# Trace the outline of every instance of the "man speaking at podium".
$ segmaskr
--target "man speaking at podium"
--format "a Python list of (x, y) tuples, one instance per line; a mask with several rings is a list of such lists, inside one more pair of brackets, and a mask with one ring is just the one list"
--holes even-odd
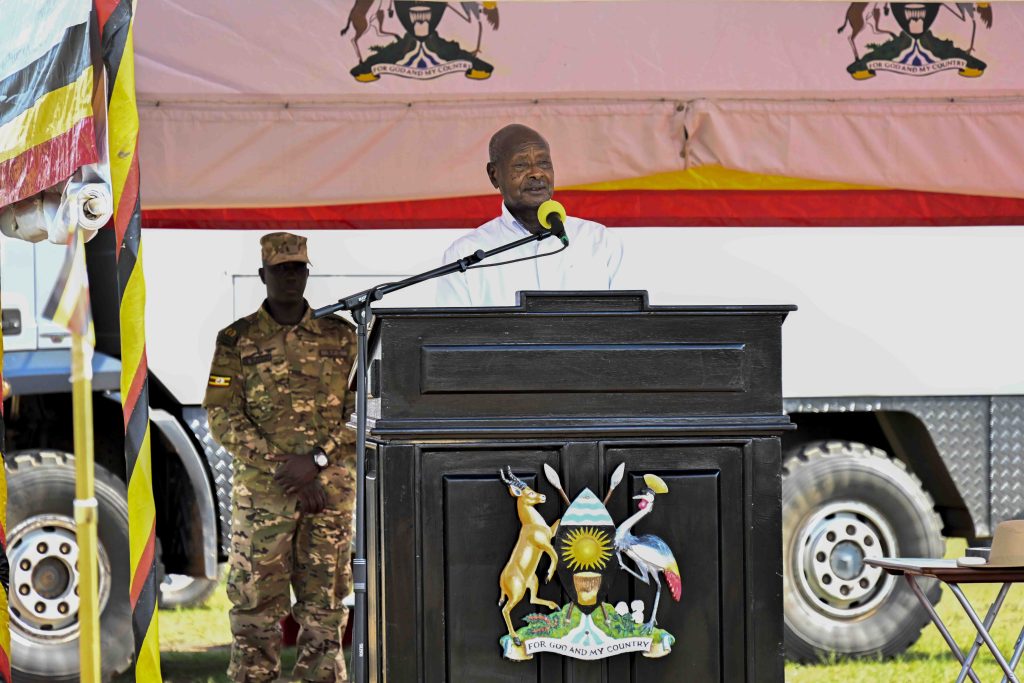
[[(620, 241), (600, 224), (567, 216), (563, 221), (568, 244), (565, 248), (558, 240), (535, 241), (505, 252), (464, 272), (451, 274), (438, 280), (437, 306), (452, 307), (512, 306), (516, 304), (516, 292), (542, 290), (608, 290), (614, 288), (623, 254)], [(553, 196), (554, 172), (549, 145), (539, 133), (521, 124), (511, 124), (496, 132), (489, 142), (489, 160), (485, 169), (492, 185), (500, 191), (503, 199), (501, 215), (452, 243), (445, 252), (443, 262), (449, 263), (482, 250), (486, 251), (547, 230), (541, 224), (537, 209)], [(525, 258), (506, 265), (489, 266), (489, 262), (500, 263)]]

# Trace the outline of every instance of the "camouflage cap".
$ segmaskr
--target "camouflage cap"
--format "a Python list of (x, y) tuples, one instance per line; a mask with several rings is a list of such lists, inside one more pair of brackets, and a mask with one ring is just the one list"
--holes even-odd
[(288, 262), (301, 262), (310, 263), (307, 252), (307, 238), (285, 232), (275, 232), (263, 236), (260, 241), (262, 248), (262, 261), (265, 266), (270, 266)]

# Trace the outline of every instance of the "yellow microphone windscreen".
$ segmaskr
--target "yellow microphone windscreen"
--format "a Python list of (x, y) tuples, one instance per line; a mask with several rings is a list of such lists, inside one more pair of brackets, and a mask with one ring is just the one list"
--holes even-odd
[(549, 219), (550, 214), (557, 214), (564, 223), (567, 214), (562, 204), (557, 201), (551, 199), (542, 203), (538, 209), (538, 218), (541, 225), (545, 228), (551, 230)]

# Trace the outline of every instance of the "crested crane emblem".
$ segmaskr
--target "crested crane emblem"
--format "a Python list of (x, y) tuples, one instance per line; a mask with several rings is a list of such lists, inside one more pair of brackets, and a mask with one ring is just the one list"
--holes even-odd
[[(662, 657), (670, 652), (676, 638), (656, 625), (663, 579), (676, 603), (682, 598), (682, 584), (678, 565), (668, 545), (657, 536), (632, 534), (635, 525), (652, 512), (655, 494), (668, 494), (668, 485), (654, 474), (643, 475), (645, 486), (636, 497), (637, 511), (617, 527), (605, 506), (622, 479), (626, 465), (620, 464), (613, 474), (604, 501), (586, 487), (570, 502), (553, 467), (544, 465), (546, 478), (568, 506), (561, 519), (548, 526), (533, 507), (546, 499), (530, 489), (507, 468), (500, 475), (516, 501), (522, 527), (518, 541), (500, 579), (502, 613), (509, 633), (499, 639), (504, 658), (524, 662), (540, 651), (591, 660), (637, 651), (648, 657)], [(611, 605), (606, 597), (621, 570), (646, 584), (656, 583), (656, 596), (649, 618), (645, 618), (643, 601)], [(536, 596), (539, 562), (545, 554), (548, 558), (547, 580), (557, 573), (569, 602), (561, 606)], [(548, 607), (548, 613), (527, 614), (522, 627), (513, 629), (510, 610), (530, 592), (530, 603)]]
[[(659, 574), (663, 575), (673, 598), (677, 603), (681, 598), (681, 581), (678, 565), (669, 547), (660, 537), (653, 535), (634, 536), (630, 531), (638, 521), (651, 512), (656, 494), (668, 493), (668, 487), (662, 479), (652, 474), (645, 474), (644, 479), (646, 486), (634, 499), (638, 501), (638, 511), (619, 526), (615, 534), (615, 549), (621, 568), (646, 584), (655, 581), (657, 591), (647, 628), (651, 630), (656, 622), (656, 616), (661, 594), (661, 585)], [(630, 568), (627, 558), (635, 565), (636, 570)]]

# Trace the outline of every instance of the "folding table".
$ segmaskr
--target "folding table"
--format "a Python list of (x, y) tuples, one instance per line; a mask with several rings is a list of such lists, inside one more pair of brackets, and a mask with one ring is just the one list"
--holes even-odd
[[(1018, 637), (1009, 663), (993, 641), (989, 632), (1012, 584), (1024, 581), (1024, 568), (985, 569), (959, 566), (955, 560), (924, 558), (884, 558), (865, 560), (866, 564), (876, 566), (895, 576), (903, 576), (918, 599), (925, 608), (948, 646), (962, 666), (956, 681), (961, 683), (967, 678), (976, 683), (981, 683), (971, 667), (982, 643), (988, 647), (1004, 673), (1003, 682), (1020, 683), (1020, 679), (1013, 672), (1024, 651), (1024, 627)], [(918, 577), (934, 578), (948, 585), (978, 632), (977, 636), (966, 658), (917, 582)], [(980, 619), (960, 587), (968, 583), (1002, 583), (1001, 587), (984, 620)]]

